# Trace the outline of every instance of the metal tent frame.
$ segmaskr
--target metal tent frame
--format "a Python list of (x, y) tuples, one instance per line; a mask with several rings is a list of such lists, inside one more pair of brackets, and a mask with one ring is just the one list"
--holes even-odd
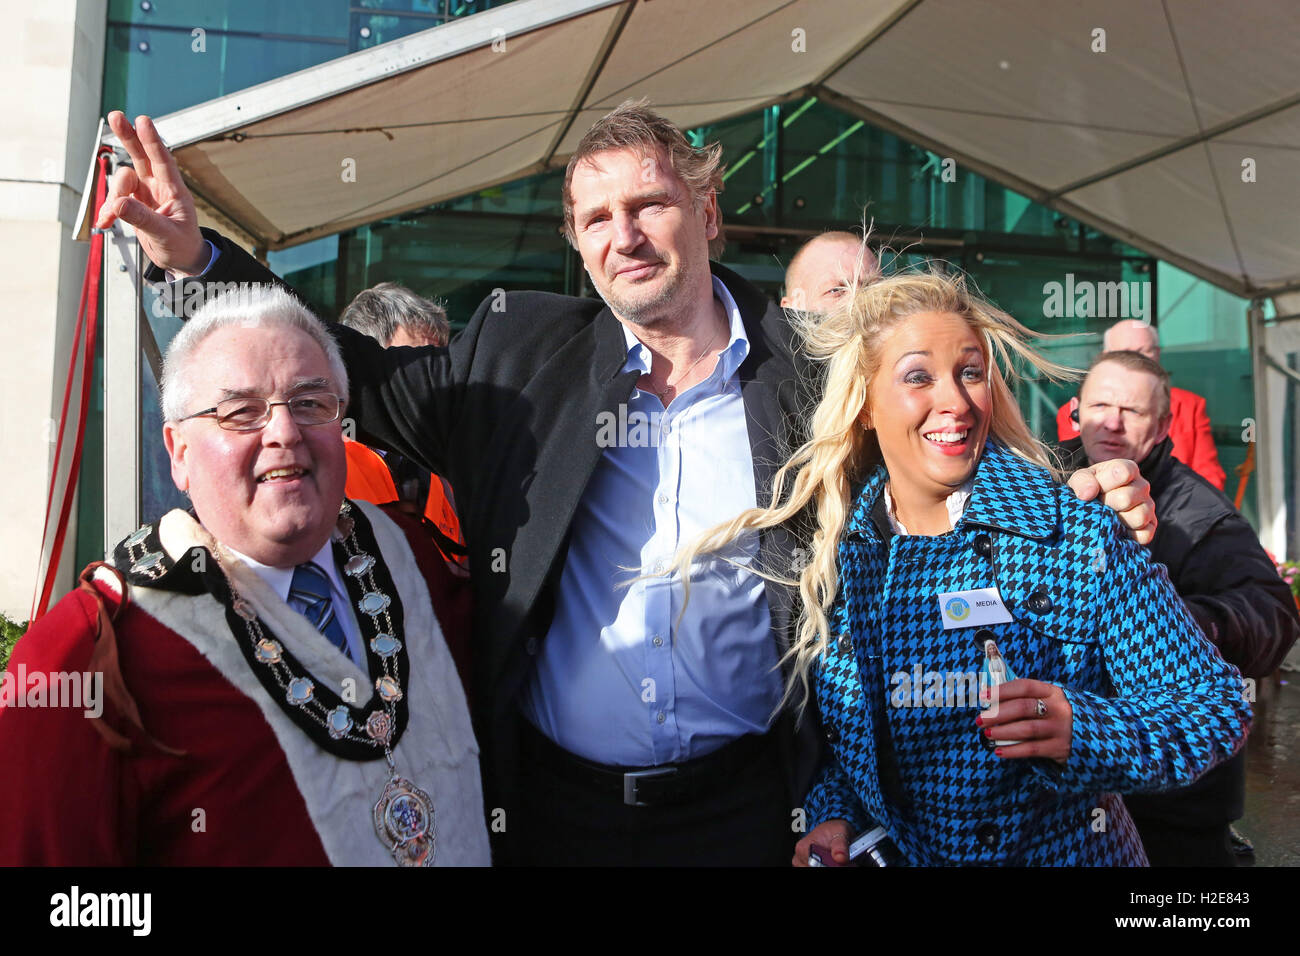
[[(1268, 27), (1285, 19), (1288, 0), (1246, 0), (1228, 12), (1207, 0), (1175, 6), (1104, 3), (1081, 12), (1067, 0), (716, 0), (705, 6), (685, 0), (520, 0), (162, 117), (156, 121), (194, 192), (202, 214), (260, 252), (283, 248), (561, 165), (589, 122), (628, 96), (647, 95), (661, 112), (687, 128), (812, 95), (1254, 302), (1249, 316), (1257, 408), (1258, 496), (1265, 546), (1283, 555), (1286, 523), (1279, 451), (1286, 351), (1300, 350), (1290, 323), (1263, 321), (1263, 299), (1288, 300), (1300, 287), (1300, 263), (1288, 257), (1300, 244), (1300, 164), (1284, 162), (1300, 144), (1300, 34)], [(141, 346), (151, 339), (140, 306), (140, 255), (128, 228), (117, 228), (105, 261), (106, 371), (105, 542), (115, 541), (139, 524)], [(343, 150), (370, 173), (356, 189), (324, 187)], [(1254, 74), (1243, 79), (1228, 25), (1252, 28)], [(1265, 165), (1252, 191), (1231, 181), (1243, 150)], [(89, 214), (83, 210), (81, 238), (89, 237)], [(973, 28), (989, 42), (968, 43)], [(1228, 46), (1217, 59), (1204, 51)]]

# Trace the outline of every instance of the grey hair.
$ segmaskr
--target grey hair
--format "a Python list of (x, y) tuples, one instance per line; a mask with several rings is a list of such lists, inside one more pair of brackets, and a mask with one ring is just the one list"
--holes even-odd
[[(577, 246), (572, 180), (576, 169), (600, 153), (622, 150), (635, 150), (643, 156), (652, 155), (656, 149), (663, 149), (674, 173), (686, 188), (696, 210), (712, 194), (723, 192), (725, 167), (722, 161), (722, 146), (717, 142), (701, 147), (693, 146), (679, 127), (650, 108), (648, 99), (637, 100), (628, 99), (596, 122), (579, 141), (567, 164), (562, 191), (563, 235), (576, 250)], [(725, 235), (719, 208), (718, 233), (708, 244), (710, 258), (719, 259), (725, 247)]]
[(384, 282), (359, 293), (343, 311), (339, 322), (367, 335), (387, 347), (400, 329), (404, 328), (418, 337), (431, 339), (436, 345), (446, 345), (450, 336), (450, 327), (446, 310), (442, 305), (418, 295), (398, 283)]
[(296, 328), (308, 334), (324, 351), (337, 392), (346, 407), (349, 397), (347, 371), (337, 344), (320, 319), (288, 291), (276, 286), (250, 284), (227, 290), (208, 299), (185, 324), (171, 342), (164, 357), (160, 387), (162, 412), (165, 420), (175, 422), (191, 412), (192, 398), (185, 371), (204, 340), (212, 333), (223, 328)]

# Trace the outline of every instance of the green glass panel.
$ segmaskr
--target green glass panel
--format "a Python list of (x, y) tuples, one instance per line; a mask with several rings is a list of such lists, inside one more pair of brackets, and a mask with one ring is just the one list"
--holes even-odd
[(344, 271), (344, 294), (338, 303), (340, 308), (357, 293), (382, 281), (397, 282), (424, 296), (444, 302), (454, 328), (464, 326), (480, 302), (498, 290), (537, 290), (561, 292), (573, 287), (574, 271), (565, 243), (558, 236), (558, 220), (433, 212), (418, 216), (387, 220), (350, 232), (340, 238), (340, 263)]
[(560, 169), (499, 185), (430, 207), (436, 211), (526, 216), (550, 216), (558, 218), (562, 216), (562, 194), (564, 171)]
[(122, 109), (132, 116), (142, 113), (160, 116), (324, 62), (349, 52), (345, 43), (322, 43), (211, 33), (203, 39), (203, 52), (196, 52), (189, 32), (118, 26), (108, 27), (103, 103), (106, 109)]
[(513, 0), (357, 0), (352, 6), (371, 10), (402, 13), (413, 13), (448, 19), (470, 15), (503, 5)]
[[(1100, 348), (1101, 333), (1118, 319), (1138, 317), (1154, 298), (1154, 284), (1149, 260), (1135, 264), (1120, 259), (1070, 258), (967, 249), (959, 262), (981, 293), (1032, 331), (1048, 337), (1035, 341), (1036, 349), (1056, 363), (1081, 371)], [(1056, 409), (1077, 392), (1077, 381), (1055, 382), (1041, 378), (1035, 381), (1021, 381), (1013, 387), (1027, 421), (1043, 441), (1056, 441)]]
[(721, 142), (728, 165), (723, 211), (730, 221), (752, 225), (820, 228), (845, 226), (874, 220), (878, 231), (922, 227), (940, 230), (985, 230), (1058, 239), (1075, 236), (1075, 223), (932, 152), (916, 146), (813, 99), (783, 105), (692, 131), (701, 140)]
[[(1158, 323), (1162, 348), (1161, 363), (1171, 374), (1172, 384), (1204, 396), (1220, 461), (1228, 475), (1226, 492), (1233, 498), (1240, 480), (1233, 469), (1245, 461), (1248, 448), (1243, 439), (1246, 419), (1254, 419), (1253, 372), (1249, 349), (1248, 300), (1236, 296), (1163, 261), (1157, 267), (1159, 282)], [(1251, 474), (1241, 509), (1252, 522), (1256, 521), (1255, 483), (1259, 476)]]
[(356, 13), (354, 17), (349, 36), (352, 49), (366, 49), (441, 25), (442, 20), (430, 18), (402, 16), (378, 13)]
[(328, 319), (335, 317), (341, 310), (337, 300), (337, 277), (336, 263), (338, 252), (339, 237), (335, 235), (308, 242), (283, 251), (271, 252), (268, 256), (268, 266), (299, 292), (318, 315)]
[(110, 0), (108, 14), (109, 23), (121, 22), (144, 26), (178, 26), (187, 30), (197, 27), (257, 32), (343, 37), (348, 27), (349, 3), (345, 0), (313, 0), (309, 3), (279, 3), (262, 0), (151, 0), (147, 10), (141, 0)]

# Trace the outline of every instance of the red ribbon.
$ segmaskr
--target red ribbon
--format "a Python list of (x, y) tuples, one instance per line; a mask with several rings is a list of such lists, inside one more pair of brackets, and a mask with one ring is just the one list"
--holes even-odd
[[(90, 253), (82, 288), (60, 417), (54, 460), (46, 506), (43, 536), (38, 559), (37, 591), (30, 617), (32, 624), (44, 615), (49, 605), (66, 536), (71, 509), (79, 475), (89, 401), (93, 382), (93, 367), (97, 334), (100, 286), (104, 245), (104, 233), (92, 230)], [(61, 460), (78, 353), (85, 329), (79, 416), (73, 442), (73, 451), (49, 559), (42, 576), (39, 562), (49, 535), (55, 490)], [(103, 146), (97, 158), (98, 168), (94, 183), (90, 213), (92, 221), (96, 220), (106, 194), (110, 149)]]

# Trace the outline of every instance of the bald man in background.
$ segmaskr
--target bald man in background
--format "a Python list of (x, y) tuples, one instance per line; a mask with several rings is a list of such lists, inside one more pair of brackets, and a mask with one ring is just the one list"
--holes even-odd
[[(1172, 420), (1169, 435), (1173, 445), (1172, 456), (1187, 465), (1221, 491), (1226, 487), (1226, 475), (1218, 459), (1204, 397), (1179, 388), (1170, 387)], [(1153, 326), (1137, 320), (1123, 320), (1112, 325), (1103, 336), (1103, 351), (1131, 351), (1140, 353), (1158, 364), (1161, 360), (1158, 333)], [(1073, 398), (1057, 410), (1058, 440), (1064, 442), (1078, 437), (1080, 432), (1076, 417), (1079, 399)]]
[(783, 309), (810, 312), (828, 312), (851, 286), (864, 281), (871, 281), (879, 275), (879, 261), (861, 237), (842, 231), (830, 231), (815, 237), (803, 245), (792, 258), (785, 276), (785, 294), (779, 302)]

